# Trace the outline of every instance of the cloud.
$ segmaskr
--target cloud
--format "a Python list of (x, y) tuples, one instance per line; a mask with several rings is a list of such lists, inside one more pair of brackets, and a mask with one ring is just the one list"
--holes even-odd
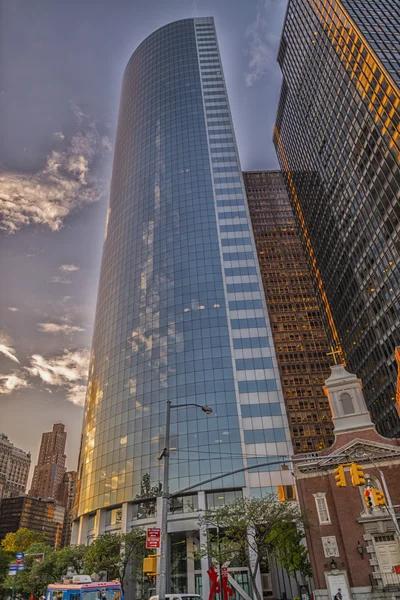
[(87, 386), (78, 384), (69, 385), (69, 389), (67, 393), (67, 399), (74, 404), (78, 406), (84, 406), (85, 402)]
[(270, 14), (272, 10), (277, 10), (282, 9), (286, 4), (286, 0), (263, 0), (258, 3), (256, 19), (246, 30), (246, 37), (248, 41), (248, 45), (247, 54), (249, 58), (248, 69), (245, 75), (246, 86), (251, 87), (275, 66), (277, 49), (279, 41), (279, 36), (272, 30)]
[(15, 307), (8, 307), (8, 311), (9, 310), (13, 312), (15, 312), (19, 311), (19, 309)]
[(11, 345), (12, 343), (11, 339), (8, 335), (3, 332), (0, 332), (0, 353), (2, 354), (11, 360), (17, 363), (19, 363), (19, 361), (16, 355), (15, 350)]
[(30, 360), (31, 366), (25, 369), (32, 377), (38, 377), (48, 386), (53, 386), (64, 390), (69, 401), (79, 406), (83, 406), (86, 387), (86, 382), (89, 364), (89, 357), (90, 355), (88, 350), (74, 350), (76, 351), (65, 350), (62, 355), (51, 358), (46, 358), (38, 354), (32, 355)]
[(68, 324), (43, 323), (38, 323), (38, 329), (43, 332), (56, 334), (60, 333), (70, 335), (76, 332), (82, 332), (87, 331), (81, 327)]
[(55, 139), (62, 140), (64, 140), (65, 139), (65, 135), (61, 132), (55, 132), (54, 135)]
[(0, 394), (9, 394), (15, 390), (22, 388), (25, 388), (30, 386), (29, 382), (22, 376), (18, 374), (9, 374), (7, 375), (0, 375)]
[(95, 123), (74, 104), (72, 108), (81, 131), (67, 140), (62, 138), (63, 134), (55, 134), (57, 146), (47, 157), (44, 166), (33, 174), (15, 171), (4, 171), (0, 173), (0, 229), (13, 233), (30, 224), (43, 225), (54, 231), (60, 230), (66, 217), (76, 208), (98, 201), (104, 189), (104, 181), (95, 174), (99, 160), (109, 152), (110, 146), (99, 133)]
[(69, 272), (78, 271), (80, 270), (80, 267), (74, 264), (64, 264), (59, 267), (59, 268), (61, 271), (65, 271)]
[(52, 282), (56, 283), (60, 283), (67, 284), (72, 283), (72, 281), (67, 279), (67, 278), (59, 276), (53, 276), (52, 278)]

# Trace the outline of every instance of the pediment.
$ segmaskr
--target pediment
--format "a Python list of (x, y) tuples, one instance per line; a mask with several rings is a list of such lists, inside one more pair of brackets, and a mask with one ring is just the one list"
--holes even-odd
[(340, 464), (347, 462), (356, 462), (360, 464), (366, 464), (376, 460), (377, 462), (396, 459), (400, 460), (400, 447), (389, 444), (361, 439), (356, 438), (328, 455), (322, 455), (316, 456), (314, 460), (307, 461), (303, 464), (299, 462), (296, 466), (300, 472), (310, 472), (334, 468)]

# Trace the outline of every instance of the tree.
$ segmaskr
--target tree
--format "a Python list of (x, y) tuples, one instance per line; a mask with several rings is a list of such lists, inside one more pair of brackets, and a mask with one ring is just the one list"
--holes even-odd
[(55, 555), (57, 578), (61, 578), (63, 575), (67, 575), (68, 571), (72, 571), (77, 574), (81, 574), (83, 571), (85, 556), (89, 546), (81, 545), (75, 546), (68, 546), (61, 549), (56, 552)]
[(145, 553), (145, 532), (143, 528), (133, 528), (130, 532), (123, 534), (106, 533), (96, 538), (88, 548), (84, 557), (84, 568), (86, 573), (106, 571), (108, 579), (119, 579), (123, 586), (133, 579)]
[[(86, 546), (67, 547), (60, 550), (56, 550), (42, 542), (36, 542), (26, 549), (24, 564), (24, 570), (18, 573), (18, 578), (8, 576), (5, 581), (3, 587), (8, 588), (15, 585), (15, 592), (20, 594), (41, 596), (45, 591), (47, 586), (51, 583), (58, 581), (70, 571), (72, 570), (77, 573), (82, 572), (83, 564), (83, 558), (87, 548)], [(30, 555), (43, 555), (41, 556), (28, 556)], [(39, 562), (36, 561), (40, 558)]]
[(272, 554), (277, 558), (282, 568), (299, 583), (298, 578), (299, 573), (303, 580), (312, 576), (311, 565), (308, 556), (307, 549), (303, 542), (305, 537), (304, 528), (295, 523), (280, 523), (271, 529), (269, 538), (272, 550)]
[(25, 552), (32, 543), (37, 542), (45, 542), (46, 538), (44, 533), (38, 532), (25, 528), (20, 528), (17, 532), (11, 533), (13, 532), (8, 533), (2, 541), (1, 544), (4, 550), (11, 552)]
[(13, 555), (2, 548), (0, 546), (0, 586), (2, 585), (8, 573), (8, 568), (13, 559)]
[[(293, 502), (276, 502), (276, 495), (272, 494), (266, 497), (249, 499), (245, 498), (239, 499), (232, 503), (207, 511), (201, 520), (201, 526), (207, 526), (209, 543), (207, 551), (213, 559), (217, 558), (219, 564), (235, 562), (239, 560), (248, 567), (252, 589), (257, 600), (263, 600), (256, 584), (256, 578), (261, 561), (268, 560), (269, 553), (280, 544), (280, 551), (285, 560), (290, 562), (291, 556), (282, 540), (282, 532), (298, 526), (304, 527), (305, 523), (297, 504)], [(217, 531), (216, 535), (213, 530)]]

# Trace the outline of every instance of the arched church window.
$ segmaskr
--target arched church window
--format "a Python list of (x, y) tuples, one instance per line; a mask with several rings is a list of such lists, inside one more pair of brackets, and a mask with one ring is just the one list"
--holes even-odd
[(355, 410), (354, 409), (353, 401), (350, 395), (350, 394), (345, 392), (341, 394), (340, 399), (342, 406), (344, 416), (345, 415), (354, 414)]

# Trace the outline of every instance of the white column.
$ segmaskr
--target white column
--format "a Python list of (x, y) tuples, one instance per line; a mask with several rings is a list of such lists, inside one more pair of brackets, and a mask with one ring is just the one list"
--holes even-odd
[(76, 520), (72, 522), (71, 531), (71, 539), (70, 544), (74, 546), (78, 544), (80, 523), (80, 519), (76, 519)]
[(195, 545), (191, 536), (187, 533), (186, 540), (187, 562), (187, 577), (188, 593), (195, 594), (195, 579), (194, 558), (193, 554), (195, 549)]
[(122, 511), (121, 532), (123, 533), (127, 533), (130, 531), (133, 514), (133, 505), (130, 503), (124, 503), (122, 506)]
[(88, 515), (82, 515), (80, 519), (79, 525), (78, 540), (78, 545), (82, 544), (86, 545), (87, 543), (88, 521)]
[[(209, 594), (209, 578), (207, 572), (209, 568), (209, 560), (207, 556), (201, 558), (201, 564), (202, 586), (202, 598), (208, 598)], [(198, 508), (199, 512), (205, 512), (206, 508), (206, 496), (204, 491), (200, 491), (198, 494)], [(207, 544), (207, 533), (205, 529), (201, 528), (199, 533), (200, 547), (205, 547)]]

